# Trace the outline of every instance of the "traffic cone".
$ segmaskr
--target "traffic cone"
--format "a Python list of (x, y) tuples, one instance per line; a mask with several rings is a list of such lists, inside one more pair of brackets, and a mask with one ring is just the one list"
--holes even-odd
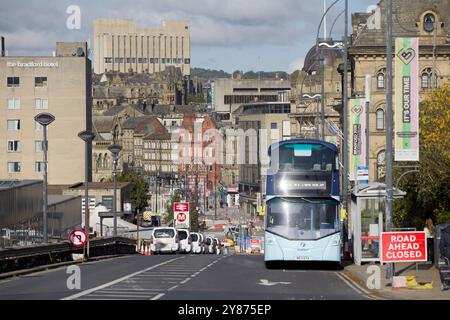
[(144, 249), (145, 251), (144, 247), (144, 243), (142, 240), (140, 243), (140, 254), (143, 255), (145, 254)]
[(146, 251), (145, 255), (148, 255), (146, 256), (150, 255), (150, 244), (147, 244), (146, 247)]

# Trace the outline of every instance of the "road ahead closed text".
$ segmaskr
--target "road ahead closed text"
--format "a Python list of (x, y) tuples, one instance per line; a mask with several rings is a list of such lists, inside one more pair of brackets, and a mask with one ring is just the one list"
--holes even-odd
[(427, 261), (427, 254), (426, 237), (425, 232), (382, 232), (382, 242), (381, 249), (382, 247), (381, 258), (382, 262), (404, 262)]

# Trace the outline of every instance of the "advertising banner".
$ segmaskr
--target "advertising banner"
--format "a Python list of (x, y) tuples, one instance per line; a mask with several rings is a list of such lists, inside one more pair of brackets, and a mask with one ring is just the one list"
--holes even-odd
[(395, 150), (395, 161), (419, 161), (419, 96), (418, 92), (419, 88), (419, 77), (418, 73), (419, 61), (419, 53), (418, 49), (419, 43), (419, 38), (396, 38), (395, 45), (395, 91), (394, 128), (395, 136), (394, 140)]
[(366, 107), (365, 99), (358, 98), (349, 100), (350, 118), (349, 126), (350, 132), (349, 164), (349, 170), (350, 180), (354, 181), (356, 178), (356, 173), (357, 167), (362, 166), (366, 166), (366, 135), (366, 114), (365, 105)]

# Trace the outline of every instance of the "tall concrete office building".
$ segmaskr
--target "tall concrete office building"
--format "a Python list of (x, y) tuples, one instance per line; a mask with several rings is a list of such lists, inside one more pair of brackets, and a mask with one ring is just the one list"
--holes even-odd
[(166, 66), (175, 66), (181, 68), (183, 75), (190, 75), (190, 29), (189, 22), (185, 20), (163, 20), (161, 28), (136, 28), (133, 20), (127, 19), (123, 20), (115, 19), (95, 19), (93, 24), (94, 34), (94, 73), (99, 74), (109, 71), (129, 72), (130, 71), (141, 73), (145, 72), (152, 73), (160, 72), (164, 70)]
[(0, 105), (0, 146), (4, 151), (0, 153), (0, 179), (43, 179), (43, 128), (33, 119), (38, 113), (47, 112), (55, 116), (55, 121), (48, 126), (48, 184), (66, 185), (84, 181), (85, 155), (85, 144), (78, 136), (79, 132), (86, 129), (91, 130), (92, 116), (91, 87), (91, 62), (87, 57), (87, 42), (57, 42), (54, 56), (0, 56)]

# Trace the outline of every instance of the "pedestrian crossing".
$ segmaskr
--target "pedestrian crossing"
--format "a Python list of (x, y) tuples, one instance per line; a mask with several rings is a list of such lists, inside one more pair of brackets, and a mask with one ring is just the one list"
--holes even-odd
[(163, 297), (167, 293), (185, 284), (200, 273), (206, 270), (224, 258), (226, 256), (202, 256), (200, 260), (198, 256), (183, 256), (185, 257), (175, 258), (168, 261), (121, 278), (106, 284), (87, 290), (66, 298), (63, 300), (157, 300)]

